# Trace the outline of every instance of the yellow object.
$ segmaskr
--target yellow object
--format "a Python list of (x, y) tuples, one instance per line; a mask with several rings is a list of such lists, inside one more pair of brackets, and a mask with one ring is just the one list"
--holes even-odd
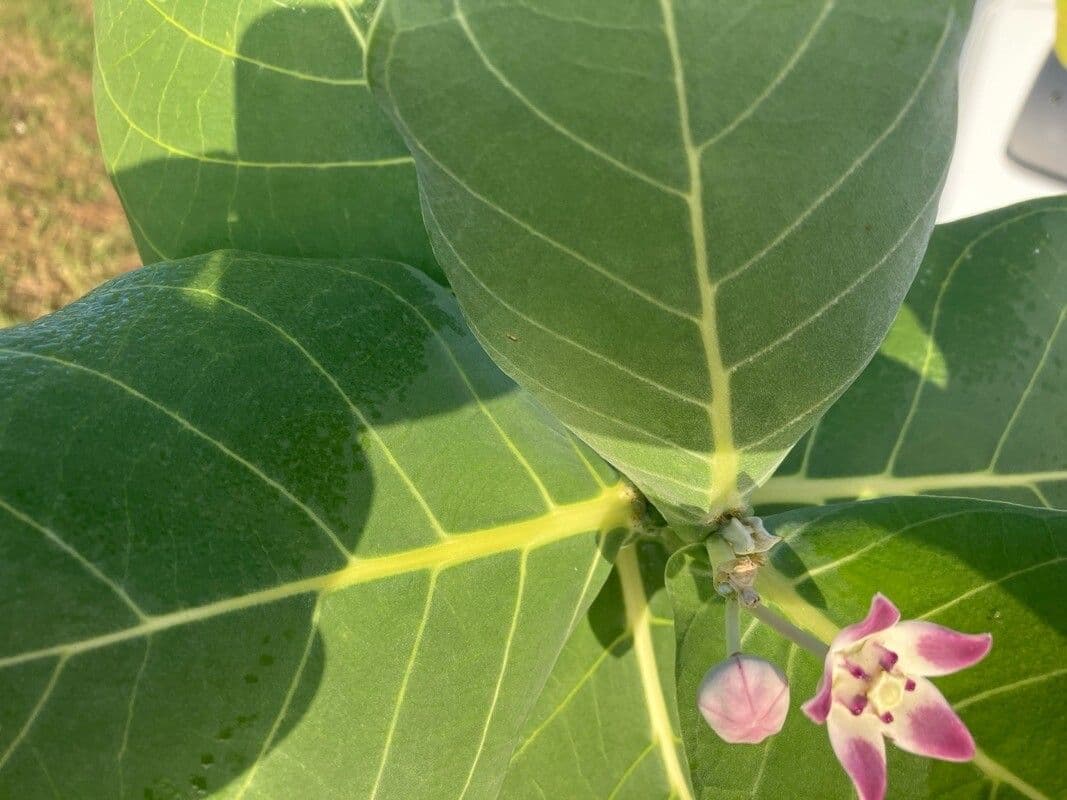
[(1055, 50), (1060, 61), (1065, 66), (1067, 66), (1067, 0), (1057, 0), (1057, 20)]

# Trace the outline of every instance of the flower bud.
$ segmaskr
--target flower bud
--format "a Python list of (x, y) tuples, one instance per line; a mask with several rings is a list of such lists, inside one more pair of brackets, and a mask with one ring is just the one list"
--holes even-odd
[(701, 684), (698, 695), (698, 707), (710, 727), (727, 743), (758, 743), (781, 730), (789, 707), (789, 687), (784, 674), (770, 662), (754, 656), (737, 653), (708, 670)]

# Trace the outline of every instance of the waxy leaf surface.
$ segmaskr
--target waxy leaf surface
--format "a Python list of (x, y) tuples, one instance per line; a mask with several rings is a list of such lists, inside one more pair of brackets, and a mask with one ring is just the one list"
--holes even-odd
[(436, 252), (479, 338), (497, 362), (639, 486), (672, 518), (693, 521), (741, 502), (863, 368), (883, 338), (914, 274), (929, 235), (954, 129), (956, 55), (967, 23), (968, 4), (953, 2), (832, 2), (716, 4), (648, 0), (625, 4), (547, 0), (389, 0), (378, 18), (368, 56), (369, 79), (415, 155), (426, 220)]
[[(1019, 798), (1045, 800), (1067, 794), (1060, 742), (1067, 678), (1062, 659), (1067, 642), (1061, 598), (1067, 574), (1067, 514), (973, 499), (897, 498), (802, 510), (770, 518), (774, 530), (784, 537), (756, 585), (768, 606), (828, 643), (840, 627), (863, 619), (875, 592), (882, 591), (900, 608), (903, 618), (928, 620), (963, 632), (992, 632), (993, 651), (977, 666), (934, 680), (969, 728), (979, 749), (971, 763), (946, 763), (909, 755), (887, 742), (890, 798), (951, 798), (955, 800)], [(726, 657), (723, 631), (725, 603), (713, 592), (706, 552), (694, 545), (673, 555), (666, 580), (674, 606), (678, 645), (677, 676), (679, 717), (698, 799), (737, 797), (824, 800), (854, 798), (853, 788), (832, 754), (825, 727), (814, 725), (798, 707), (813, 695), (822, 669), (821, 659), (795, 646), (742, 612), (743, 649), (776, 662), (790, 677), (793, 706), (781, 733), (756, 746), (728, 746), (718, 739), (700, 716), (695, 700), (700, 679), (711, 665)]]
[(631, 521), (632, 500), (613, 472), (500, 373), (472, 338), (448, 294), (414, 270), (387, 262), (303, 262), (235, 252), (142, 268), (52, 316), (0, 335), (0, 797), (153, 798), (495, 798), (524, 721), (568, 635), (608, 574), (613, 543)]
[(330, 257), (367, 256), (395, 259), (418, 267), (442, 280), (421, 221), (415, 173), (407, 148), (369, 92), (363, 69), (367, 34), (377, 2), (359, 4), (321, 0), (100, 0), (94, 3), (96, 48), (95, 97), (98, 127), (105, 161), (125, 208), (142, 257), (148, 263), (233, 247), (286, 256)]
[(854, 385), (835, 403), (769, 482), (753, 495), (757, 508), (818, 504), (859, 497), (922, 494), (962, 495), (1067, 509), (1067, 222), (1067, 198), (1058, 197), (1028, 202), (936, 228), (922, 267), (881, 350)]
[(693, 800), (678, 731), (674, 683), (674, 639), (670, 602), (662, 585), (667, 553), (659, 543), (643, 541), (620, 552), (615, 568), (589, 610), (572, 633), (526, 723), (521, 742), (512, 759), (501, 796), (502, 800), (540, 800), (546, 796), (582, 800), (640, 800), (669, 797), (678, 800)]

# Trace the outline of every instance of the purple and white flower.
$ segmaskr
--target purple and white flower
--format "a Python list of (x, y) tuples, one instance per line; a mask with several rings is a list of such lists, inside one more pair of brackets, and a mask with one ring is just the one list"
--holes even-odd
[(975, 756), (975, 744), (967, 728), (928, 677), (949, 674), (976, 664), (991, 650), (990, 634), (969, 635), (925, 621), (901, 621), (898, 609), (881, 593), (875, 595), (866, 619), (841, 630), (830, 645), (817, 694), (802, 707), (806, 715), (816, 723), (826, 723), (832, 748), (856, 787), (860, 800), (883, 800), (886, 790), (886, 760), (883, 738), (889, 738), (901, 749), (926, 757), (957, 762), (968, 761)]

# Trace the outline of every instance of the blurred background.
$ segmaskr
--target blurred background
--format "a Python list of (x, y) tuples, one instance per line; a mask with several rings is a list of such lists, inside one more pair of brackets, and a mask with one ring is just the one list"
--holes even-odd
[(97, 143), (91, 92), (92, 42), (92, 0), (0, 0), (0, 326), (27, 321), (59, 308), (113, 275), (138, 265), (138, 259), (120, 204), (106, 176)]
[[(113, 275), (138, 266), (139, 261), (120, 204), (106, 176), (97, 144), (91, 93), (92, 41), (92, 0), (0, 0), (0, 327), (27, 321), (59, 308)], [(957, 145), (938, 216), (945, 222), (1037, 196), (1067, 193), (1067, 71), (1051, 56), (1056, 27), (1056, 0), (979, 0), (961, 62), (960, 123)]]

